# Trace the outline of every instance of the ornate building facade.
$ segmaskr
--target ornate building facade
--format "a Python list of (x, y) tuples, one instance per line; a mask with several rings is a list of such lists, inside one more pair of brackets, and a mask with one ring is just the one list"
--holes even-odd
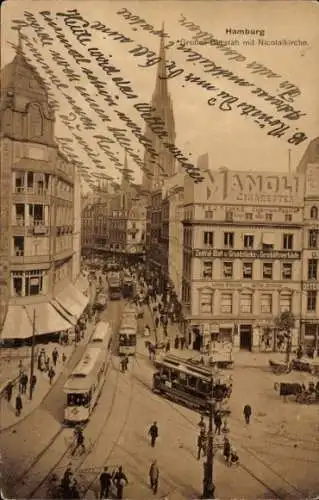
[[(27, 62), (19, 40), (15, 59), (1, 70), (1, 138), (1, 175), (0, 180), (1, 198), (1, 279), (1, 322), (3, 339), (16, 339), (27, 338), (32, 335), (32, 319), (34, 310), (36, 315), (35, 334), (44, 334), (67, 329), (72, 326), (69, 315), (76, 316), (87, 299), (72, 286), (80, 271), (80, 228), (76, 221), (80, 207), (79, 182), (75, 168), (60, 152), (54, 138), (54, 112), (49, 103), (46, 86), (34, 68)], [(59, 294), (67, 294), (71, 303), (74, 290), (78, 293), (78, 300), (73, 309), (74, 315), (67, 311), (59, 313), (51, 301), (64, 302)]]

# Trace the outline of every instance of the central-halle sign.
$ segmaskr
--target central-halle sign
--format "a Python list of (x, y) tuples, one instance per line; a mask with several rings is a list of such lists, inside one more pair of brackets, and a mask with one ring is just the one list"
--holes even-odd
[(278, 251), (272, 250), (268, 251), (260, 250), (239, 250), (217, 249), (193, 249), (193, 257), (208, 258), (229, 258), (234, 259), (238, 258), (263, 259), (269, 259), (273, 260), (278, 259), (300, 259), (302, 253), (298, 251)]

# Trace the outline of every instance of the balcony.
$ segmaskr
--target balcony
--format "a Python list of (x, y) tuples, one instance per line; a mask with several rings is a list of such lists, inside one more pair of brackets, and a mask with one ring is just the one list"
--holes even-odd
[(23, 265), (27, 266), (31, 264), (40, 264), (45, 263), (49, 261), (49, 256), (47, 255), (24, 255), (24, 252), (16, 252), (14, 256), (11, 257), (11, 265)]
[(48, 232), (48, 228), (45, 224), (45, 221), (42, 219), (38, 219), (40, 220), (34, 220), (30, 227), (33, 229), (33, 234), (36, 235), (46, 235)]
[(35, 203), (46, 200), (47, 202), (50, 195), (49, 190), (42, 187), (35, 186), (31, 187), (21, 186), (16, 186), (13, 191), (13, 201), (17, 203), (31, 203), (29, 204)]

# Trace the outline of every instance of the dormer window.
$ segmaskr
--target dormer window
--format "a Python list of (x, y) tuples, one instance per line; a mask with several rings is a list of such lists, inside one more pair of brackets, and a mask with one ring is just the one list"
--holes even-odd
[(315, 206), (313, 206), (310, 211), (310, 218), (313, 219), (318, 219), (318, 208)]

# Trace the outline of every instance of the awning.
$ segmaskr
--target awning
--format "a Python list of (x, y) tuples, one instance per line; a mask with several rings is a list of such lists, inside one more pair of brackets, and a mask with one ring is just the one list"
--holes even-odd
[(274, 233), (263, 233), (262, 238), (262, 240), (263, 244), (268, 245), (274, 245), (275, 241)]
[(79, 319), (89, 300), (87, 296), (86, 298), (81, 292), (79, 292), (72, 284), (69, 284), (55, 297), (55, 301), (59, 303), (60, 306), (65, 310), (72, 316), (73, 316), (77, 319)]
[(25, 306), (26, 311), (29, 318), (32, 323), (33, 319), (33, 312), (35, 309), (35, 331), (37, 335), (40, 335), (49, 333), (60, 332), (64, 330), (68, 330), (72, 325), (56, 311), (56, 309), (48, 302), (43, 303), (39, 303)]
[(9, 306), (5, 321), (0, 335), (1, 339), (26, 339), (32, 337), (32, 324), (30, 320), (24, 307), (22, 306)]
[(72, 316), (72, 314), (67, 311), (64, 307), (60, 305), (60, 303), (55, 300), (51, 300), (51, 302), (52, 306), (56, 309), (61, 316), (67, 320), (70, 324), (74, 326), (77, 322), (77, 318), (76, 316)]
[(87, 279), (87, 278), (82, 275), (80, 275), (76, 281), (75, 283), (75, 287), (81, 292), (85, 292), (87, 291), (89, 287), (89, 283)]

